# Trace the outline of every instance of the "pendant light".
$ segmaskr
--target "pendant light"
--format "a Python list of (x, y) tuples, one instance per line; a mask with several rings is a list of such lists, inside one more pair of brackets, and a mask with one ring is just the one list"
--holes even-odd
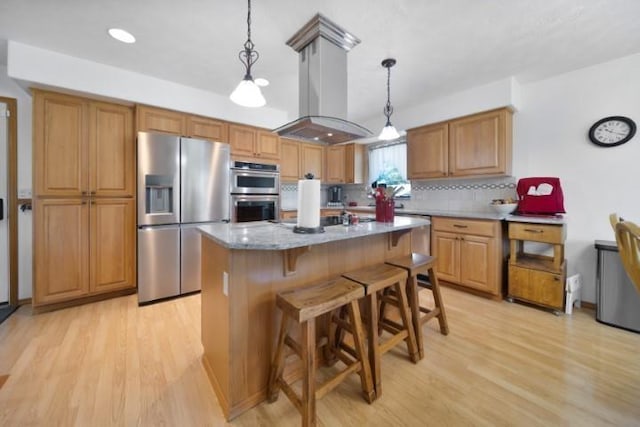
[(247, 31), (247, 40), (244, 44), (244, 49), (240, 51), (238, 57), (245, 67), (246, 71), (243, 79), (231, 94), (230, 99), (236, 104), (247, 107), (260, 107), (265, 105), (266, 101), (259, 86), (255, 83), (251, 73), (251, 67), (259, 59), (259, 53), (254, 48), (254, 44), (251, 39), (251, 0), (248, 0)]
[(390, 69), (396, 64), (396, 60), (392, 58), (389, 58), (382, 61), (381, 65), (386, 68), (388, 73), (387, 82), (387, 102), (383, 110), (384, 115), (386, 116), (387, 121), (378, 138), (381, 140), (391, 140), (399, 138), (399, 134), (395, 127), (391, 124), (390, 117), (393, 112), (393, 108), (390, 102)]

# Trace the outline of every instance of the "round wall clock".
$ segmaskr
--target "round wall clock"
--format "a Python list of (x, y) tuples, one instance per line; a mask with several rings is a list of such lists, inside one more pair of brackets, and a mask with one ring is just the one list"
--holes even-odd
[(597, 121), (590, 127), (588, 136), (591, 142), (599, 146), (606, 147), (611, 147), (620, 145), (630, 140), (635, 135), (636, 129), (636, 125), (634, 121), (628, 117), (618, 116), (610, 116)]

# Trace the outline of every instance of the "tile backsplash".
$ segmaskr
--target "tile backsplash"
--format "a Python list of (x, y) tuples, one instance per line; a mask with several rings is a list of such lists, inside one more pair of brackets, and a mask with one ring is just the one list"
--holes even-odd
[[(420, 181), (412, 181), (411, 199), (398, 199), (395, 203), (403, 203), (406, 208), (419, 210), (421, 209), (484, 212), (492, 211), (488, 204), (494, 199), (507, 198), (516, 198), (516, 185), (517, 179), (513, 177), (499, 177), (497, 178), (465, 179), (455, 179)], [(361, 206), (365, 206), (373, 202), (367, 195), (371, 186), (361, 184), (342, 185), (347, 202), (355, 202)], [(281, 208), (286, 209), (295, 209), (297, 204), (297, 184), (282, 184), (281, 189)], [(327, 191), (328, 185), (323, 185), (321, 192), (321, 205), (325, 207), (327, 200)]]

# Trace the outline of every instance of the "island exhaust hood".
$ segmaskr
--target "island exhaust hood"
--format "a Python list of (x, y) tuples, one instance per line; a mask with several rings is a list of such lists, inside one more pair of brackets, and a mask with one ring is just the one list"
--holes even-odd
[(347, 52), (360, 43), (359, 39), (344, 30), (322, 15), (317, 14), (285, 43), (299, 53), (299, 110), (300, 118), (273, 130), (283, 137), (335, 144), (373, 136), (368, 129), (346, 120), (347, 112)]

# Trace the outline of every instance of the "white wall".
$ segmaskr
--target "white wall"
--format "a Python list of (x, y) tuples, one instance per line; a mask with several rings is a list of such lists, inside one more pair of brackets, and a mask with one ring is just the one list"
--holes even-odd
[(595, 303), (596, 294), (595, 287), (596, 258), (594, 239), (615, 240), (608, 219), (609, 213), (616, 212), (629, 219), (640, 223), (640, 133), (627, 143), (617, 147), (602, 148), (589, 143), (587, 135), (589, 127), (600, 118), (615, 115), (629, 116), (640, 126), (640, 54), (637, 54), (521, 86), (522, 107), (514, 117), (514, 174), (519, 177), (532, 176), (558, 176), (561, 180), (568, 217), (568, 229), (566, 251), (569, 273), (581, 273), (583, 280), (582, 298)]
[(15, 42), (9, 40), (7, 60), (9, 77), (25, 82), (27, 86), (33, 84), (39, 86), (65, 89), (91, 95), (155, 106), (269, 128), (275, 128), (289, 121), (287, 112), (267, 107), (252, 109), (239, 106), (233, 103), (225, 96), (114, 67)]
[[(31, 189), (31, 138), (32, 132), (31, 127), (32, 107), (31, 96), (24, 91), (12, 80), (8, 78), (6, 67), (0, 65), (0, 96), (17, 99), (18, 119), (18, 189)], [(32, 294), (32, 230), (32, 219), (30, 211), (18, 213), (19, 253), (19, 299), (30, 298)]]

